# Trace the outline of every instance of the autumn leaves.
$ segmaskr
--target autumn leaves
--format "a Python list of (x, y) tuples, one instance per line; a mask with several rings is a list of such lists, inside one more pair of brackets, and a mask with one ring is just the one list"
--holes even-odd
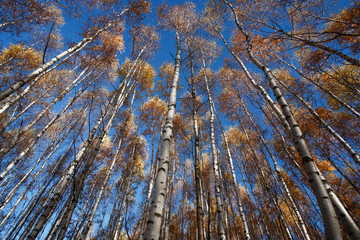
[[(9, 1), (4, 6), (8, 10), (0, 21), (0, 30), (14, 36), (23, 34), (21, 43), (14, 42), (5, 46), (0, 55), (1, 99), (0, 112), (1, 156), (0, 179), (1, 209), (0, 236), (9, 239), (88, 239), (238, 239), (322, 239), (358, 238), (359, 200), (359, 78), (358, 3), (354, 3), (341, 10), (327, 9), (320, 0), (307, 4), (298, 1), (209, 1), (201, 13), (199, 5), (191, 3), (173, 6), (161, 5), (157, 10), (158, 26), (148, 26), (143, 19), (150, 10), (151, 4), (145, 1), (104, 1), (65, 2), (48, 4), (32, 1), (24, 3)], [(159, 67), (151, 64), (159, 45), (159, 33), (155, 29), (169, 31), (175, 41), (171, 43), (174, 51)], [(80, 40), (73, 42), (60, 35), (61, 24), (73, 19), (85, 22)], [(38, 39), (25, 37), (37, 28)]]

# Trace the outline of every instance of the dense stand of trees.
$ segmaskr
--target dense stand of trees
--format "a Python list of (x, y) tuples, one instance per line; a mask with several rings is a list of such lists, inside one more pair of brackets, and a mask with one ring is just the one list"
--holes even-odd
[[(0, 33), (2, 37), (0, 59), (0, 239), (222, 239), (360, 239), (360, 58), (360, 3), (355, 1), (344, 4), (324, 1), (256, 1), (210, 0), (205, 3), (186, 3), (177, 5), (155, 4), (144, 0), (24, 1), (5, 1), (1, 5)], [(80, 32), (63, 32), (69, 21), (82, 23)], [(171, 37), (173, 42), (161, 42), (160, 33)], [(164, 47), (172, 52), (166, 57), (157, 50)]]

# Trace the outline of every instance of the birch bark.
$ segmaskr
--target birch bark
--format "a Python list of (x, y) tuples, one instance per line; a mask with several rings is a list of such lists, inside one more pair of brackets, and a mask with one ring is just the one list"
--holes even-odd
[(155, 240), (159, 239), (160, 230), (165, 197), (165, 193), (167, 182), (167, 177), (169, 165), (170, 157), (170, 148), (172, 140), (173, 119), (175, 114), (177, 85), (178, 85), (180, 64), (180, 55), (181, 51), (180, 46), (180, 39), (179, 34), (177, 31), (176, 33), (177, 51), (175, 59), (175, 66), (174, 73), (169, 102), (168, 113), (166, 121), (164, 126), (163, 133), (163, 137), (159, 161), (159, 165), (156, 176), (155, 180), (154, 189), (149, 216), (147, 223), (145, 234), (145, 240)]

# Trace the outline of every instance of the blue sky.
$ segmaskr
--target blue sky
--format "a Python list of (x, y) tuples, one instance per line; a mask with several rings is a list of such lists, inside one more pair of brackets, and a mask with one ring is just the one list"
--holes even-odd
[[(175, 55), (176, 48), (175, 47), (175, 36), (174, 32), (168, 31), (160, 31), (160, 38), (159, 49), (154, 55), (150, 62), (155, 68), (155, 70), (158, 70), (161, 64), (165, 62), (173, 62), (173, 59), (171, 55)], [(69, 39), (76, 42), (82, 39), (79, 34), (81, 27), (85, 18), (77, 20), (73, 20), (68, 18), (68, 16), (65, 16), (65, 25), (61, 27), (61, 33), (63, 34), (65, 42)], [(181, 4), (187, 1), (178, 1), (172, 0), (170, 1), (152, 1), (151, 12), (144, 21), (147, 24), (151, 25), (156, 26), (156, 16), (155, 16), (157, 7), (162, 3), (165, 2), (170, 5)], [(9, 34), (0, 33), (0, 39), (1, 45), (6, 47), (9, 46), (10, 42), (13, 42)], [(131, 47), (131, 41), (125, 41), (125, 51), (119, 57), (119, 59), (120, 65), (126, 57), (129, 56), (129, 51)], [(205, 1), (196, 1), (197, 9), (201, 11), (205, 5)], [(214, 71), (218, 70), (221, 66), (222, 58), (214, 65)], [(227, 55), (226, 50), (222, 44), (220, 45), (223, 50), (223, 57)], [(339, 1), (341, 5), (351, 3), (346, 1)], [(48, 59), (55, 55), (53, 53), (46, 58)], [(226, 36), (228, 36), (232, 33), (228, 32)], [(182, 53), (182, 57), (184, 57), (186, 53)], [(184, 84), (187, 82), (183, 81), (180, 83)], [(255, 112), (256, 112), (256, 109), (250, 109)], [(226, 121), (227, 125), (230, 123)], [(124, 40), (127, 40), (126, 36)], [(182, 80), (183, 78), (182, 74), (181, 76)], [(182, 95), (178, 95), (179, 98)]]

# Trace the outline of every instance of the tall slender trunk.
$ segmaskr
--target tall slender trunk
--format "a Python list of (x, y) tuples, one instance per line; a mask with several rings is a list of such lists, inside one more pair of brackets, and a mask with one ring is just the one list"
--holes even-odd
[[(75, 204), (71, 203), (73, 200), (75, 195), (78, 191), (80, 194), (79, 189), (79, 185), (78, 187), (79, 182), (78, 180), (74, 180), (70, 195), (67, 200), (59, 214), (51, 229), (46, 238), (46, 240), (54, 240), (59, 233), (59, 231), (61, 227), (61, 225), (64, 225), (64, 218), (68, 218), (69, 214), (69, 211), (71, 211), (71, 209), (69, 210), (71, 204), (73, 205)], [(77, 200), (73, 201), (76, 202), (77, 202)], [(79, 179), (79, 177), (76, 178)], [(91, 195), (91, 194), (92, 193), (88, 194)], [(76, 187), (77, 189), (74, 188)], [(59, 236), (58, 239), (60, 238)]]
[(293, 239), (289, 228), (283, 216), (283, 214), (279, 206), (278, 201), (278, 195), (271, 190), (271, 188), (267, 182), (267, 179), (262, 168), (260, 160), (256, 153), (256, 152), (252, 144), (247, 130), (243, 125), (240, 120), (240, 118), (237, 113), (236, 115), (237, 115), (240, 126), (244, 134), (247, 141), (249, 147), (252, 153), (254, 159), (255, 167), (256, 167), (258, 171), (258, 175), (260, 176), (260, 182), (263, 181), (263, 184), (262, 184), (265, 189), (264, 193), (265, 192), (268, 192), (273, 203), (280, 220), (280, 221), (284, 227), (285, 234), (287, 239)]
[(301, 227), (301, 233), (304, 239), (309, 240), (310, 240), (310, 237), (307, 230), (306, 226), (300, 213), (291, 195), (286, 183), (285, 182), (280, 172), (280, 169), (276, 161), (267, 144), (258, 127), (252, 118), (242, 99), (239, 94), (239, 96), (241, 105), (245, 112), (248, 118), (254, 127), (260, 138), (271, 158), (274, 165), (276, 175), (285, 191), (285, 192), (296, 215), (298, 221)]
[[(333, 204), (338, 218), (341, 222), (344, 227), (345, 230), (353, 240), (358, 239), (360, 238), (360, 231), (356, 223), (355, 222), (354, 217), (348, 212), (346, 208), (342, 202), (336, 195), (330, 186), (321, 175), (321, 177), (325, 185), (326, 190), (329, 194), (332, 204)], [(298, 165), (296, 161), (292, 156), (286, 149), (284, 137), (282, 135), (279, 129), (274, 125), (273, 126), (278, 132), (284, 144), (284, 148), (287, 154), (292, 160), (292, 161), (306, 179), (308, 179), (308, 177), (304, 170)], [(262, 110), (265, 114), (271, 124), (273, 124), (259, 103), (258, 105)], [(311, 200), (310, 196), (309, 199)]]
[[(73, 191), (73, 189), (72, 188), (70, 195), (62, 208), (59, 213), (56, 219), (51, 227), (51, 229), (48, 233), (46, 237), (46, 240), (55, 240), (59, 232), (59, 230), (63, 221), (64, 218), (67, 211), (68, 206), (70, 205), (71, 199), (71, 195)], [(73, 186), (74, 188), (74, 183)]]
[[(92, 196), (92, 194), (95, 188), (95, 184), (92, 184), (92, 186), (89, 192), (88, 191), (88, 196), (79, 215), (79, 216), (74, 228), (72, 228), (77, 230), (78, 231), (73, 231), (72, 235), (71, 235), (70, 239), (77, 239), (79, 235), (81, 232), (82, 227), (85, 222), (87, 218), (87, 214), (84, 214), (86, 209), (87, 209), (89, 203), (89, 205), (91, 205), (90, 201)], [(112, 185), (110, 190), (110, 192), (112, 188), (114, 186)]]
[(67, 111), (70, 107), (81, 95), (94, 80), (95, 82), (95, 79), (92, 81), (85, 87), (74, 96), (63, 109), (46, 124), (33, 139), (29, 142), (27, 147), (14, 159), (13, 159), (3, 171), (0, 175), (0, 181), (10, 172), (13, 167), (17, 165), (26, 154), (28, 154), (33, 147), (37, 142), (46, 132), (55, 122), (55, 121), (61, 117), (63, 113)]
[(218, 219), (218, 233), (219, 239), (224, 240), (226, 239), (225, 230), (225, 225), (223, 211), (223, 203), (221, 195), (220, 176), (220, 171), (217, 152), (215, 136), (214, 122), (215, 120), (214, 105), (211, 97), (207, 79), (206, 75), (205, 73), (204, 78), (206, 84), (209, 102), (210, 116), (210, 130), (211, 146), (212, 152), (213, 168), (215, 179), (215, 192), (217, 209)]
[[(51, 199), (51, 196), (53, 196), (60, 185), (60, 181), (54, 185), (53, 186), (48, 192), (48, 194), (45, 199), (46, 200), (41, 201), (41, 205), (35, 213), (34, 215), (36, 216), (41, 214), (41, 213), (44, 209)], [(31, 213), (35, 208), (37, 204), (41, 199), (41, 198), (45, 191), (47, 186), (43, 188), (43, 189), (38, 195), (32, 202), (30, 208), (29, 207), (23, 216), (25, 216), (24, 217), (21, 224), (25, 224), (24, 223), (30, 215)], [(31, 230), (36, 222), (37, 218), (33, 217), (30, 221), (27, 226), (24, 230), (19, 238), (19, 240), (21, 240), (25, 239), (28, 234)], [(21, 229), (20, 227), (15, 235), (17, 236)]]
[(114, 25), (115, 21), (129, 9), (125, 8), (120, 14), (116, 16), (114, 20), (109, 22), (106, 26), (102, 28), (95, 32), (96, 33), (89, 37), (86, 37), (74, 46), (70, 48), (59, 54), (35, 70), (24, 78), (20, 80), (14, 84), (10, 87), (0, 93), (0, 101), (6, 98), (13, 93), (19, 89), (23, 86), (31, 81), (44, 72), (54, 64), (59, 61), (63, 58), (70, 54), (80, 51), (83, 48), (89, 43), (91, 42), (103, 32), (107, 30), (113, 25)]
[(112, 239), (114, 240), (118, 240), (120, 235), (120, 232), (122, 227), (123, 217), (126, 205), (127, 195), (130, 187), (128, 183), (125, 183), (126, 187), (124, 190), (124, 195), (122, 199), (121, 200), (120, 208), (117, 214), (118, 217), (116, 218), (117, 222), (114, 230)]
[(209, 240), (213, 239), (212, 238), (211, 221), (211, 194), (209, 190), (207, 198), (208, 204), (208, 224), (207, 222), (208, 227), (207, 236), (208, 234), (207, 239)]
[(46, 240), (52, 240), (57, 238), (59, 240), (64, 238), (65, 234), (76, 206), (87, 176), (89, 171), (88, 172), (89, 169), (85, 167), (78, 175), (79, 176), (74, 177), (74, 178), (70, 193), (66, 202), (64, 205), (51, 229), (51, 230), (46, 238)]
[[(16, 185), (7, 195), (3, 200), (0, 205), (0, 212), (14, 195), (19, 188), (23, 182), (25, 182), (30, 175), (40, 163), (44, 158), (45, 160), (44, 162), (38, 171), (35, 175), (36, 176), (40, 173), (45, 166), (45, 165), (50, 158), (55, 152), (68, 135), (73, 128), (77, 123), (77, 120), (76, 122), (72, 127), (68, 128), (59, 141), (53, 141), (44, 152), (41, 157), (37, 160), (34, 166), (29, 170), (27, 172)], [(48, 155), (48, 156), (45, 155), (49, 154)]]
[(287, 62), (280, 58), (278, 58), (280, 61), (297, 72), (299, 75), (312, 83), (323, 92), (330, 96), (333, 99), (348, 110), (355, 116), (358, 116), (356, 117), (360, 118), (360, 113), (347, 103), (343, 101), (338, 97), (331, 91), (327, 89), (323, 86), (317, 82), (308, 77), (298, 69), (292, 64), (287, 63)]
[(179, 77), (180, 61), (180, 55), (181, 51), (180, 46), (180, 40), (179, 35), (176, 31), (177, 52), (175, 60), (175, 66), (174, 73), (169, 102), (168, 113), (166, 121), (164, 127), (162, 144), (160, 154), (159, 165), (156, 176), (155, 180), (154, 189), (149, 216), (147, 223), (145, 234), (145, 240), (155, 240), (159, 239), (159, 235), (160, 231), (162, 216), (164, 204), (164, 198), (167, 182), (167, 177), (169, 165), (170, 157), (170, 149), (172, 138), (173, 119), (175, 114), (176, 100), (176, 94)]
[[(5, 123), (1, 126), (0, 132), (0, 136), (2, 136), (8, 126), (12, 124), (14, 122), (28, 110), (42, 99), (40, 97), (35, 99), (24, 108), (20, 109), (21, 112), (20, 112), (15, 116), (10, 119)], [(41, 95), (45, 96), (49, 94), (47, 93), (54, 91), (60, 83), (60, 82), (50, 88), (49, 88)], [(15, 109), (14, 113), (14, 115), (16, 111)], [(20, 103), (19, 105), (21, 105)]]
[[(242, 183), (243, 181), (247, 197), (252, 200), (251, 196), (255, 196), (254, 191), (253, 184), (251, 184), (249, 179), (250, 179), (248, 175), (245, 170), (245, 164), (240, 164), (239, 160), (235, 157), (235, 162), (240, 171), (240, 174), (242, 178)], [(261, 237), (262, 238), (266, 238), (263, 236), (269, 236), (269, 234), (266, 223), (261, 215), (264, 214), (261, 210), (263, 208), (256, 197), (254, 197), (254, 199), (256, 206), (260, 213), (260, 214), (257, 215), (256, 211), (254, 211), (254, 217), (252, 220), (256, 219), (255, 222), (258, 221), (262, 224), (260, 225), (261, 224), (256, 224), (259, 230)], [(240, 158), (245, 159), (245, 155), (241, 152), (240, 151), (241, 155)], [(251, 191), (248, 190), (248, 186), (249, 184), (250, 190)], [(253, 226), (253, 229), (255, 229), (255, 226)], [(247, 185), (246, 182), (250, 183)], [(264, 231), (262, 229), (263, 227)], [(244, 178), (246, 177), (247, 179)]]
[(166, 221), (165, 224), (165, 229), (164, 240), (168, 240), (169, 238), (169, 234), (171, 218), (171, 211), (173, 198), (174, 186), (175, 181), (175, 177), (177, 170), (177, 161), (175, 161), (173, 162), (172, 173), (172, 177), (171, 175), (169, 190), (167, 194), (169, 201), (168, 199), (169, 204)]
[[(26, 187), (26, 188), (20, 197), (19, 196), (17, 202), (13, 205), (11, 209), (6, 215), (3, 219), (0, 224), (0, 229), (11, 215), (16, 209), (20, 202), (25, 199), (26, 194), (28, 191), (33, 185), (38, 176), (41, 172), (42, 170), (45, 166), (47, 162), (50, 158), (55, 152), (56, 150), (60, 145), (60, 142), (48, 156), (45, 160), (43, 164), (35, 175), (31, 181)], [(60, 163), (60, 161), (59, 160), (56, 166), (55, 164), (55, 166), (46, 179), (47, 180), (50, 178), (57, 168), (57, 167)], [(36, 199), (36, 197), (43, 188), (42, 186), (40, 189), (33, 199)], [(73, 142), (71, 142), (68, 149), (64, 152), (67, 153), (70, 147), (72, 146)], [(30, 211), (31, 207), (30, 207), (25, 208)], [(15, 221), (13, 221), (18, 223), (17, 225), (21, 225), (19, 222)], [(47, 181), (46, 180), (43, 186), (44, 186)]]
[(94, 204), (91, 209), (91, 211), (86, 221), (80, 236), (75, 239), (81, 240), (79, 239), (86, 239), (87, 236), (92, 224), (92, 222), (95, 216), (96, 211), (98, 207), (103, 193), (108, 182), (110, 178), (116, 161), (121, 151), (120, 149), (122, 141), (120, 140), (115, 154), (107, 172), (105, 179), (99, 191)]
[(290, 34), (287, 32), (283, 30), (278, 28), (274, 28), (273, 25), (270, 25), (266, 24), (266, 26), (270, 27), (283, 34), (289, 38), (293, 40), (295, 40), (310, 46), (316, 47), (322, 50), (331, 54), (333, 54), (345, 60), (351, 64), (355, 66), (360, 67), (360, 61), (337, 50), (327, 46), (318, 42), (313, 41), (309, 39), (302, 38), (299, 36), (297, 36)]
[[(116, 218), (117, 220), (120, 213), (121, 214), (118, 208), (117, 207), (119, 200), (120, 202), (120, 208), (121, 208), (123, 201), (123, 196), (127, 194), (125, 190), (126, 186), (125, 187), (126, 181), (125, 175), (122, 175), (116, 182), (116, 195), (110, 216), (110, 219), (113, 221), (109, 221), (107, 228), (105, 232), (106, 233), (105, 238), (106, 239), (110, 239), (116, 225), (115, 222)], [(80, 232), (76, 235), (75, 239), (77, 239), (81, 232)]]
[(329, 184), (325, 181), (325, 187), (331, 199), (333, 205), (335, 209), (336, 213), (342, 224), (346, 232), (350, 237), (352, 240), (356, 240), (360, 239), (360, 230), (353, 218), (353, 216), (351, 216), (342, 202), (337, 196), (332, 189)]
[[(116, 161), (122, 152), (123, 151), (121, 148), (122, 143), (122, 139), (120, 139), (117, 147), (115, 155), (114, 155), (111, 163), (107, 171), (106, 176), (101, 187), (91, 211), (87, 221), (86, 221), (85, 225), (81, 234), (77, 239), (79, 240), (86, 239), (87, 236), (89, 231), (97, 209), (101, 199), (101, 197), (109, 180), (111, 176), (113, 171), (113, 167), (115, 166)], [(132, 111), (132, 107), (135, 97), (136, 92), (134, 90), (134, 92), (130, 106), (130, 111), (129, 111), (127, 119), (125, 120), (125, 124), (122, 129), (123, 133), (126, 129), (128, 122), (129, 118), (131, 117)]]
[[(143, 215), (142, 217), (140, 229), (139, 240), (143, 240), (144, 238), (144, 234), (146, 223), (148, 219), (149, 211), (149, 205), (152, 192), (154, 184), (155, 175), (158, 164), (158, 161), (157, 161), (161, 144), (163, 135), (162, 134), (162, 130), (160, 133), (160, 137), (156, 154), (155, 158), (153, 158), (151, 163), (149, 177), (150, 178), (145, 202)], [(161, 130), (163, 127), (162, 125)]]
[(230, 47), (224, 37), (219, 30), (217, 32), (223, 41), (227, 49), (239, 64), (245, 73), (246, 76), (254, 88), (258, 90), (269, 105), (276, 115), (281, 121), (280, 122), (283, 126), (285, 130), (288, 135), (291, 135), (291, 130), (289, 124), (286, 120), (285, 117), (274, 101), (272, 99), (265, 89), (259, 84), (255, 81), (255, 80), (250, 74), (243, 62), (234, 52)]
[[(229, 218), (228, 210), (228, 206), (226, 206), (226, 199), (225, 194), (227, 194), (226, 190), (225, 190), (223, 174), (222, 173), (222, 169), (220, 165), (219, 159), (220, 153), (218, 149), (217, 148), (218, 165), (219, 178), (220, 186), (220, 192), (222, 193), (221, 198), (222, 203), (223, 207), (223, 212), (222, 216), (224, 220), (224, 230), (226, 239), (231, 239), (231, 230), (229, 226), (230, 223)], [(215, 122), (215, 118), (214, 116), (213, 123)]]
[(65, 234), (67, 230), (74, 211), (79, 199), (81, 193), (85, 183), (85, 181), (89, 173), (89, 169), (90, 167), (86, 168), (86, 166), (82, 172), (81, 172), (79, 176), (75, 177), (69, 198), (70, 202), (65, 211), (64, 216), (60, 224), (61, 227), (57, 238), (58, 240), (62, 240), (65, 236)]
[[(218, 115), (217, 114), (216, 109), (214, 105), (206, 74), (204, 74), (204, 79), (210, 106), (213, 110), (219, 124), (219, 125), (223, 138), (225, 144), (226, 152), (231, 174), (235, 189), (237, 203), (239, 210), (241, 220), (243, 225), (244, 231), (245, 239), (248, 240), (250, 239), (250, 235), (247, 221), (243, 209), (241, 197), (240, 190), (238, 186), (237, 178), (235, 172), (233, 164), (232, 154), (231, 153), (226, 135), (225, 135), (223, 127)], [(202, 59), (204, 69), (206, 66), (204, 59)]]
[(199, 131), (197, 111), (196, 100), (196, 93), (194, 83), (194, 77), (193, 61), (192, 56), (193, 52), (190, 50), (190, 46), (188, 46), (189, 58), (191, 75), (190, 78), (190, 90), (192, 101), (192, 113), (194, 141), (194, 173), (196, 200), (196, 216), (197, 238), (199, 240), (204, 240), (204, 229), (203, 227), (204, 223), (203, 221), (204, 217), (202, 201), (201, 193), (202, 194), (201, 188), (200, 163), (200, 144)]
[(252, 52), (252, 42), (250, 37), (240, 23), (236, 12), (233, 6), (225, 0), (223, 0), (230, 8), (233, 14), (236, 25), (245, 38), (247, 43), (246, 49), (250, 59), (265, 75), (272, 90), (291, 129), (292, 136), (296, 147), (302, 159), (305, 170), (307, 174), (315, 196), (316, 196), (318, 204), (322, 214), (322, 218), (324, 223), (326, 236), (329, 240), (334, 239), (342, 239), (341, 232), (339, 224), (334, 207), (326, 190), (324, 183), (320, 177), (320, 172), (309, 151), (301, 130), (300, 127), (295, 120), (285, 99), (276, 83), (271, 70), (257, 59)]
[[(316, 42), (312, 40), (300, 37), (299, 35), (292, 34), (287, 32), (282, 29), (277, 27), (273, 24), (267, 24), (266, 22), (262, 22), (260, 23), (264, 25), (283, 34), (285, 36), (292, 40), (294, 40), (310, 46), (316, 47), (322, 50), (331, 54), (333, 54), (345, 60), (351, 64), (355, 66), (360, 67), (360, 61), (337, 50), (327, 46), (319, 42)], [(234, 7), (226, 1), (224, 1), (231, 9), (234, 14)]]
[[(61, 165), (66, 159), (70, 152), (71, 148), (75, 142), (77, 137), (75, 137), (73, 141), (68, 145), (68, 147), (60, 157), (59, 157), (51, 171), (46, 178), (43, 185), (40, 188), (33, 198), (32, 201), (25, 206), (26, 211), (20, 216), (18, 221), (16, 221), (16, 226), (11, 232), (8, 238), (15, 233), (16, 229), (19, 229), (15, 235), (17, 235), (38, 203), (42, 204), (38, 211), (39, 215), (49, 199), (49, 197), (47, 197), (45, 201), (41, 201), (42, 198), (46, 198), (43, 195), (48, 186), (52, 181), (55, 175), (54, 173), (59, 170)], [(23, 232), (19, 240), (24, 239), (35, 223), (36, 218), (33, 218)], [(59, 185), (59, 182), (53, 186), (48, 192), (48, 196), (51, 196), (56, 189)], [(36, 175), (32, 181), (27, 187), (28, 189), (36, 181)], [(26, 193), (24, 190), (23, 197)], [(81, 128), (78, 133), (79, 134), (82, 128)]]
[[(37, 123), (38, 123), (45, 114), (58, 102), (68, 93), (77, 85), (81, 82), (79, 81), (82, 80), (88, 76), (92, 71), (91, 71), (86, 75), (85, 75), (83, 79), (82, 77), (88, 69), (89, 67), (84, 69), (74, 81), (68, 86), (56, 97), (48, 104), (46, 106), (35, 118), (35, 119), (31, 121), (28, 125), (23, 128), (20, 129), (16, 137), (12, 139), (10, 143), (4, 148), (0, 150), (0, 158), (4, 156), (6, 154), (16, 145), (19, 138), (28, 131)], [(74, 101), (77, 98), (73, 98)]]
[(73, 53), (72, 53), (67, 56), (61, 61), (44, 71), (40, 74), (32, 81), (30, 83), (27, 87), (18, 94), (15, 96), (11, 96), (9, 100), (9, 98), (5, 99), (7, 100), (5, 104), (1, 107), (0, 112), (0, 114), (4, 112), (8, 109), (15, 103), (19, 101), (21, 99), (27, 94), (29, 93), (32, 88), (32, 86), (34, 86), (40, 78), (54, 69), (60, 65), (64, 62), (65, 62), (71, 57), (75, 54)]
[(210, 130), (211, 146), (212, 152), (213, 168), (215, 179), (215, 192), (217, 209), (218, 219), (218, 235), (219, 239), (224, 240), (226, 239), (223, 212), (223, 204), (221, 195), (220, 176), (220, 171), (217, 152), (215, 136), (214, 121), (215, 117), (214, 116), (214, 111), (211, 104), (210, 105)]
[(124, 82), (124, 84), (121, 84), (118, 90), (120, 92), (115, 103), (112, 102), (115, 100), (116, 95), (115, 93), (113, 97), (107, 107), (107, 109), (100, 117), (98, 121), (90, 133), (88, 139), (73, 161), (65, 172), (65, 176), (56, 192), (47, 205), (44, 210), (44, 211), (38, 220), (34, 228), (27, 239), (35, 239), (45, 224), (47, 220), (52, 214), (61, 198), (65, 192), (70, 181), (75, 171), (88, 153), (89, 148), (92, 144), (95, 136), (95, 133), (102, 123), (104, 118), (107, 114), (108, 110), (113, 110), (110, 119), (109, 119), (105, 128), (101, 133), (101, 135), (94, 149), (92, 160), (86, 163), (86, 165), (90, 166), (99, 150), (100, 145), (104, 140), (111, 127), (116, 115), (120, 109), (128, 93), (128, 82)]
[(280, 84), (284, 87), (306, 107), (310, 112), (319, 122), (338, 142), (342, 145), (357, 164), (360, 165), (360, 158), (359, 156), (354, 150), (337, 132), (322, 119), (319, 115), (302, 97), (297, 94), (292, 90), (283, 82), (279, 79), (277, 79)]
[[(124, 213), (123, 213), (126, 207), (128, 200), (128, 195), (131, 185), (131, 177), (134, 171), (134, 168), (132, 168), (129, 173), (128, 175), (123, 175), (125, 187), (123, 197), (121, 200), (120, 208), (117, 214), (117, 217), (115, 218), (117, 222), (113, 234), (113, 240), (115, 240), (119, 239), (120, 234), (122, 227), (122, 222)], [(132, 150), (131, 158), (129, 159), (133, 160), (135, 159), (136, 145), (135, 145)]]

